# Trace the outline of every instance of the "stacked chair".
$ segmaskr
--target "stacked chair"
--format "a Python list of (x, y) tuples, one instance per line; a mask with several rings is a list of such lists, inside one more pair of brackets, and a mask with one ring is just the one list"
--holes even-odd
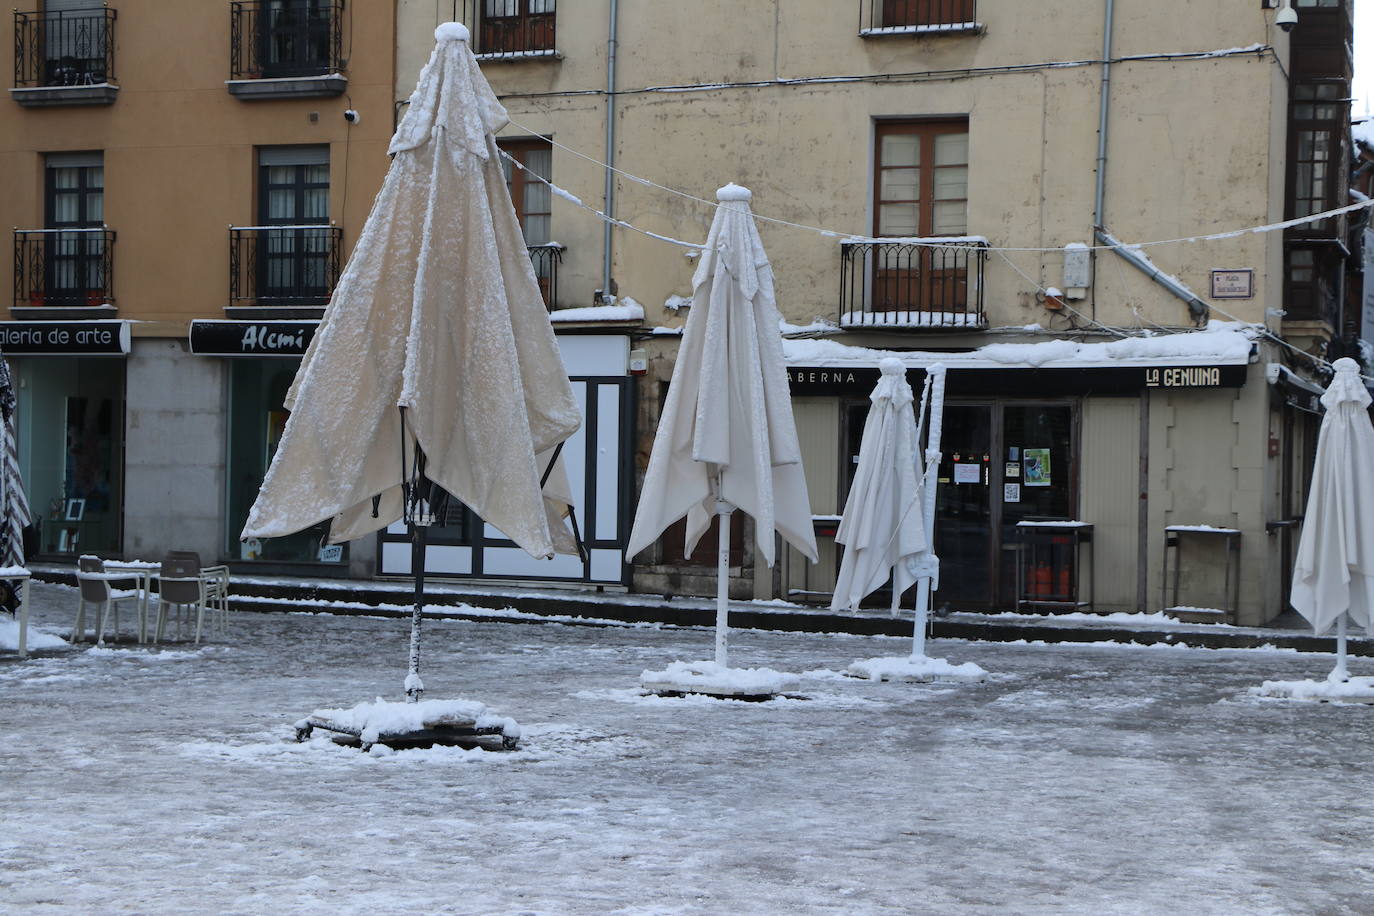
[(209, 611), (213, 628), (222, 636), (227, 628), (229, 582), (228, 566), (201, 567), (198, 553), (190, 551), (169, 551), (163, 562), (159, 578), (159, 613), (154, 638), (154, 643), (163, 637), (168, 607), (177, 609), (179, 631), (181, 611), (194, 608), (196, 614), (195, 635), (196, 645), (200, 642), (205, 614)]

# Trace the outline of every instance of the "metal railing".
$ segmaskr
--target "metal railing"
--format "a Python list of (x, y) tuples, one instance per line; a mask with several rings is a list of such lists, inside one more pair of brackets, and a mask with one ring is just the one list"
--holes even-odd
[(841, 242), (840, 325), (846, 327), (980, 328), (984, 326), (983, 277), (987, 255), (987, 242), (972, 239), (926, 243), (910, 241), (878, 242)]
[(976, 21), (976, 0), (859, 0), (860, 34), (883, 30), (904, 31), (927, 31), (970, 29)]
[(15, 12), (14, 83), (16, 88), (60, 87), (98, 85), (114, 81), (115, 29), (116, 9), (95, 9), (74, 12)]
[(322, 306), (327, 304), (339, 277), (342, 246), (342, 230), (331, 225), (230, 227), (230, 284), (229, 299), (231, 307), (257, 306), (276, 307)]
[(556, 45), (556, 23), (555, 0), (463, 0), (463, 23), (478, 23), (473, 32), (473, 53), (516, 57), (554, 52)]
[(268, 0), (231, 0), (230, 77), (234, 80), (325, 75), (343, 70), (346, 62), (342, 58), (344, 0), (290, 0), (284, 3), (273, 3)]
[(558, 270), (562, 258), (563, 246), (555, 243), (543, 244), (545, 245), (528, 246), (528, 251), (546, 308), (551, 311), (556, 308), (558, 297)]
[(13, 307), (85, 307), (114, 303), (112, 278), (114, 231), (104, 228), (52, 229), (15, 230), (13, 297)]

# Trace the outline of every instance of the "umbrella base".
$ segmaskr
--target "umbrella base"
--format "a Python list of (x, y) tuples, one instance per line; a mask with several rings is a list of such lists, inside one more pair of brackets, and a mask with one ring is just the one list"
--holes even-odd
[(1369, 705), (1374, 705), (1374, 677), (1352, 677), (1345, 681), (1332, 681), (1328, 679), (1296, 681), (1266, 681), (1259, 687), (1252, 687), (1249, 691), (1252, 696), (1313, 702), (1351, 703)]
[(902, 656), (898, 657), (881, 657), (855, 661), (843, 672), (847, 676), (861, 679), (913, 683), (980, 683), (987, 680), (989, 674), (978, 665), (968, 662), (956, 665), (939, 658)]
[(396, 750), (437, 746), (452, 746), (490, 750), (512, 750), (517, 747), (521, 732), (514, 720), (490, 714), (482, 704), (472, 701), (447, 701), (429, 700), (417, 703), (389, 703), (379, 699), (374, 703), (363, 703), (348, 709), (317, 710), (309, 716), (295, 723), (295, 739), (304, 742), (317, 730), (326, 731), (336, 743), (354, 746), (366, 752), (377, 744)]
[(754, 702), (765, 702), (798, 690), (800, 681), (796, 676), (766, 668), (739, 669), (723, 667), (711, 661), (671, 663), (667, 669), (659, 671), (644, 671), (641, 675), (641, 688), (649, 693), (664, 697), (681, 697), (697, 695), (718, 699)]

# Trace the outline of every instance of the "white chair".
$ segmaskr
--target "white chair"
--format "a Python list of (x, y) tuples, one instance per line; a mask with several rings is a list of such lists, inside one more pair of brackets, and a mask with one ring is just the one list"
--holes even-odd
[(167, 614), (169, 607), (176, 607), (178, 615), (178, 635), (180, 631), (181, 610), (194, 607), (196, 613), (195, 636), (196, 645), (200, 642), (204, 617), (208, 604), (208, 587), (206, 578), (201, 576), (198, 566), (186, 559), (169, 557), (162, 564), (159, 580), (159, 605), (153, 640), (154, 644), (163, 637)]
[(166, 560), (180, 559), (189, 562), (201, 578), (205, 580), (207, 606), (211, 612), (212, 622), (216, 623), (221, 636), (225, 635), (227, 629), (230, 577), (228, 565), (201, 567), (199, 553), (192, 551), (174, 550), (167, 553)]
[[(143, 608), (141, 591), (112, 588), (112, 581), (118, 581), (121, 577), (107, 573), (78, 570), (77, 575), (79, 594), (79, 604), (72, 635), (73, 642), (84, 640), (86, 604), (94, 604), (99, 608), (95, 623), (97, 644), (103, 645), (106, 622), (112, 610), (114, 615), (114, 635), (118, 636), (119, 626), (118, 609), (121, 602), (133, 601), (136, 608)], [(141, 618), (139, 628), (140, 640), (146, 628), (146, 620)]]

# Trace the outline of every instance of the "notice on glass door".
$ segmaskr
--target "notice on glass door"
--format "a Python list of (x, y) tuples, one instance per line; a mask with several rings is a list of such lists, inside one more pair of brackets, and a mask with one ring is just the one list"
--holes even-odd
[(1014, 483), (1004, 483), (1004, 502), (1009, 503), (1020, 503), (1020, 484)]
[(1023, 450), (1024, 485), (1030, 487), (1051, 486), (1050, 448), (1027, 448)]
[(956, 463), (954, 466), (954, 482), (957, 484), (965, 483), (978, 484), (982, 482), (982, 468), (981, 464), (973, 463)]

